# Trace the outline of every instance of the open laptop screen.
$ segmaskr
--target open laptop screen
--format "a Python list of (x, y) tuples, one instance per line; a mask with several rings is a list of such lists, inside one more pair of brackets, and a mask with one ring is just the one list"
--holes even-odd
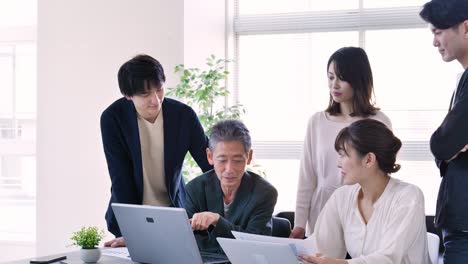
[[(175, 208), (124, 204), (112, 203), (112, 208), (114, 212), (131, 257), (133, 261), (147, 263), (192, 263), (199, 264), (203, 263), (202, 258), (196, 243), (185, 209), (181, 208)], [(209, 263), (226, 263), (226, 257), (222, 260)]]

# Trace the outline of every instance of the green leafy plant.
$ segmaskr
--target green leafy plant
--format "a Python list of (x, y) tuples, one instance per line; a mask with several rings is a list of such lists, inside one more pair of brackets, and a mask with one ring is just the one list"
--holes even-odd
[(174, 88), (169, 89), (168, 95), (173, 95), (180, 99), (182, 99), (189, 105), (197, 110), (200, 121), (205, 129), (205, 133), (209, 134), (213, 125), (220, 120), (228, 118), (239, 118), (246, 112), (242, 105), (236, 104), (228, 107), (224, 105), (217, 109), (215, 104), (229, 94), (224, 83), (229, 73), (225, 68), (225, 64), (231, 61), (223, 59), (218, 59), (212, 54), (207, 60), (208, 70), (202, 70), (198, 68), (187, 68), (182, 64), (175, 66), (175, 73), (180, 74), (180, 83)]
[[(209, 135), (214, 124), (220, 120), (232, 118), (240, 119), (247, 112), (241, 104), (236, 104), (229, 106), (224, 105), (224, 99), (230, 94), (226, 88), (225, 83), (229, 73), (224, 66), (231, 61), (224, 59), (219, 59), (212, 55), (206, 59), (208, 68), (205, 71), (198, 68), (187, 68), (182, 64), (175, 66), (175, 73), (180, 74), (180, 83), (174, 88), (169, 88), (168, 95), (172, 95), (182, 100), (190, 106), (194, 108), (202, 125), (205, 130), (205, 134)], [(183, 176), (186, 182), (196, 176), (202, 174), (196, 163), (188, 153), (184, 162)], [(259, 165), (252, 165), (254, 171), (264, 176), (265, 174)]]
[(93, 227), (89, 226), (91, 227), (83, 227), (79, 230), (73, 233), (73, 235), (71, 238), (72, 242), (73, 240), (73, 245), (76, 245), (81, 247), (84, 249), (91, 249), (95, 248), (104, 237), (104, 230), (100, 230), (96, 227)]

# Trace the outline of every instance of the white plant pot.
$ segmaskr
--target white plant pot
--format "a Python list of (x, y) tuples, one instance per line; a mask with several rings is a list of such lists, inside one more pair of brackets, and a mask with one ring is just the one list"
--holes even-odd
[(101, 256), (101, 252), (99, 248), (95, 248), (93, 249), (80, 249), (80, 257), (83, 262), (88, 263), (93, 263), (97, 262), (100, 258)]

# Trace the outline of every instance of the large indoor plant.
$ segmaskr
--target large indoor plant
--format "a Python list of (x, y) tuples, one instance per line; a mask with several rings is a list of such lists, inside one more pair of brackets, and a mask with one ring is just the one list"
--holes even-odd
[[(207, 69), (203, 70), (198, 68), (188, 68), (182, 64), (175, 66), (175, 71), (180, 77), (179, 84), (174, 88), (169, 88), (168, 94), (176, 97), (194, 108), (207, 135), (210, 134), (212, 126), (220, 120), (230, 118), (236, 118), (241, 119), (243, 114), (246, 112), (244, 108), (241, 104), (235, 104), (228, 106), (224, 103), (229, 93), (225, 85), (226, 79), (229, 73), (226, 69), (226, 64), (230, 62), (229, 60), (219, 59), (212, 55), (206, 59)], [(200, 175), (201, 171), (191, 156), (187, 154), (184, 163), (183, 175), (186, 182), (196, 176)], [(251, 165), (248, 169), (265, 176), (259, 165)]]

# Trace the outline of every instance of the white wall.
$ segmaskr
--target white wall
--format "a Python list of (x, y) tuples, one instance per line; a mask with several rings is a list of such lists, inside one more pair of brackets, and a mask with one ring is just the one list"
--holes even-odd
[[(185, 66), (190, 68), (197, 67), (203, 70), (207, 69), (206, 58), (213, 54), (218, 58), (233, 59), (232, 55), (227, 55), (226, 40), (226, 7), (230, 8), (232, 4), (230, 0), (205, 0), (201, 1), (195, 0), (185, 0), (184, 5), (184, 62)], [(225, 101), (218, 103), (220, 107)]]
[(185, 0), (184, 5), (184, 62), (187, 67), (205, 67), (206, 58), (212, 54), (216, 55), (219, 58), (225, 58), (225, 0)]
[(108, 105), (120, 96), (115, 74), (122, 63), (138, 53), (148, 53), (160, 60), (166, 71), (169, 85), (174, 85), (173, 69), (175, 65), (183, 62), (184, 50), (184, 0), (66, 0), (39, 0), (38, 5), (38, 81), (37, 188), (37, 243), (38, 255), (42, 255), (67, 250), (65, 246), (70, 244), (69, 236), (82, 225), (96, 225), (105, 228), (104, 215), (110, 193), (110, 182), (101, 143), (99, 123), (100, 114)]

